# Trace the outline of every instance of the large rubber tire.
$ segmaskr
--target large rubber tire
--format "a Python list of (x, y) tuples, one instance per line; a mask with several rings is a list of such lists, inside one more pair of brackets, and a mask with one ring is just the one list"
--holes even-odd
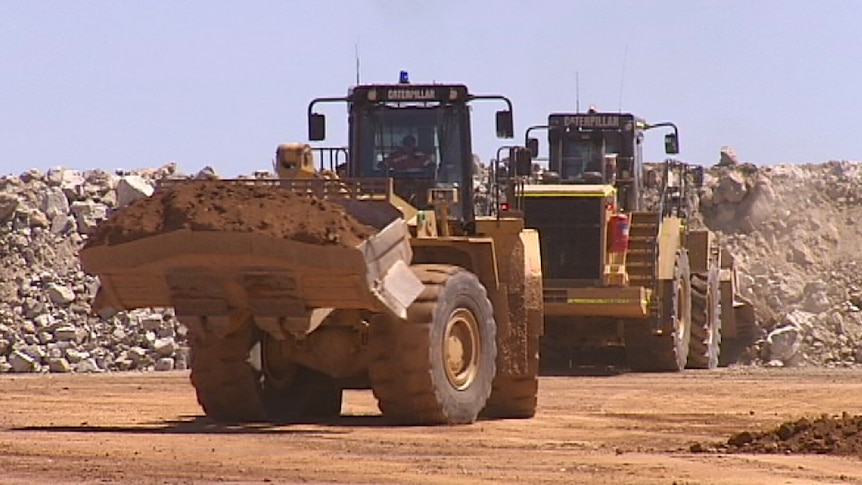
[(250, 350), (256, 342), (256, 329), (246, 324), (239, 330), (224, 337), (209, 332), (201, 336), (192, 335), (190, 360), (191, 368), (190, 379), (196, 391), (197, 400), (207, 416), (215, 421), (233, 423), (264, 421), (267, 417), (261, 395), (260, 378), (248, 361)]
[(529, 336), (528, 341), (528, 348), (527, 373), (519, 376), (498, 375), (493, 382), (491, 394), (485, 409), (481, 413), (482, 417), (497, 418), (530, 418), (535, 416), (537, 406), (539, 366), (540, 362), (539, 353), (539, 336)]
[(289, 375), (277, 379), (269, 378), (251, 363), (251, 350), (258, 343), (264, 344), (270, 337), (251, 324), (246, 324), (233, 333), (223, 337), (210, 333), (200, 337), (194, 336), (191, 340), (191, 382), (195, 388), (198, 402), (207, 416), (217, 422), (234, 423), (267, 421), (283, 423), (292, 422), (305, 422), (312, 419), (337, 417), (340, 413), (342, 402), (342, 391), (330, 377), (307, 368), (296, 366)]
[(491, 305), (484, 287), (474, 274), (457, 266), (443, 265), (414, 265), (412, 269), (426, 287), (417, 299), (408, 309), (406, 321), (394, 318), (382, 318), (372, 322), (371, 337), (378, 351), (368, 370), (372, 389), (383, 415), (396, 422), (414, 424), (464, 424), (474, 422), (488, 400), (496, 370), (496, 326)]
[(258, 367), (261, 371), (262, 399), (269, 419), (278, 422), (304, 422), (339, 417), (342, 405), (342, 390), (334, 379), (322, 373), (295, 363), (282, 353), (283, 348), (278, 341), (264, 332), (260, 332), (260, 363)]
[(307, 422), (330, 419), (340, 416), (343, 397), (342, 389), (337, 385), (333, 379), (317, 371), (304, 367), (299, 367), (295, 376), (288, 386), (284, 387), (267, 385), (267, 379), (263, 381), (262, 397), (267, 414), (268, 420), (281, 423), (290, 423)]
[(688, 257), (686, 251), (681, 251), (676, 254), (673, 278), (661, 282), (659, 324), (662, 333), (658, 335), (652, 333), (652, 322), (643, 320), (626, 321), (624, 328), (625, 351), (629, 368), (634, 371), (660, 372), (664, 371), (677, 372), (683, 370), (687, 362), (691, 336), (691, 284)]
[(718, 266), (712, 266), (708, 272), (691, 274), (691, 303), (692, 307), (691, 334), (687, 368), (700, 369), (713, 369), (718, 367), (721, 348), (721, 312), (720, 279)]

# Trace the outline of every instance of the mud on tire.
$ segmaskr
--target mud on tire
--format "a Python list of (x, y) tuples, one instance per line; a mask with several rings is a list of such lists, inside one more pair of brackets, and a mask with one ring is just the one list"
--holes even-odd
[(660, 310), (658, 323), (663, 332), (659, 335), (654, 335), (651, 330), (653, 323), (648, 320), (638, 320), (626, 321), (624, 325), (626, 358), (630, 369), (634, 371), (681, 371), (687, 363), (691, 336), (691, 286), (688, 256), (685, 251), (679, 251), (676, 256), (673, 279), (661, 282), (659, 298)]
[(430, 424), (461, 424), (474, 422), (488, 400), (496, 370), (496, 328), (492, 308), (484, 287), (473, 273), (457, 266), (428, 264), (410, 267), (426, 287), (417, 299), (408, 309), (406, 321), (390, 318), (378, 318), (371, 326), (371, 338), (377, 354), (369, 369), (371, 387), (384, 416), (401, 423)]
[(497, 418), (530, 418), (535, 416), (537, 405), (540, 345), (538, 336), (528, 336), (528, 366), (527, 373), (520, 376), (498, 375), (493, 382), (491, 395), (485, 408), (481, 413), (482, 417)]

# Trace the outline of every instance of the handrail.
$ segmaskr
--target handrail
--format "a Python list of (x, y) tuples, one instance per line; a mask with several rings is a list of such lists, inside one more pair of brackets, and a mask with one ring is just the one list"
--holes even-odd
[(328, 170), (335, 173), (342, 165), (346, 167), (349, 162), (349, 152), (347, 147), (312, 147), (312, 151), (316, 153), (318, 171)]

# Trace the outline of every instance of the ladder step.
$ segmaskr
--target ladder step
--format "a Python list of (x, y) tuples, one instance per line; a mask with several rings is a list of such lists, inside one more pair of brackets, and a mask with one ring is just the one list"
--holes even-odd
[[(649, 272), (628, 272), (629, 279), (632, 281), (653, 282), (653, 272), (651, 271)], [(646, 286), (652, 286), (650, 285), (643, 285)]]
[(654, 279), (653, 278), (652, 274), (651, 274), (629, 273), (629, 276), (630, 280), (635, 281), (633, 280), (642, 281), (651, 281)]
[(646, 267), (651, 268), (655, 267), (654, 263), (648, 260), (640, 261), (634, 260), (636, 261), (629, 260), (626, 264), (626, 268), (635, 268)]
[(629, 248), (631, 249), (635, 249), (643, 251), (647, 251), (654, 252), (653, 248), (655, 246), (654, 242), (644, 241), (631, 241)]
[[(629, 271), (629, 276), (640, 279), (653, 279), (653, 271), (651, 271), (652, 268), (631, 268), (635, 271)], [(641, 271), (644, 269), (651, 269), (648, 271)]]
[(630, 241), (629, 249), (634, 249), (654, 252), (653, 248), (655, 247), (654, 241)]

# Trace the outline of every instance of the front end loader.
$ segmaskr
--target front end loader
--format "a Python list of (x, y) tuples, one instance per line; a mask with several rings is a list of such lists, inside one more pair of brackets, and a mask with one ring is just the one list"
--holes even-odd
[[(472, 95), (464, 85), (402, 83), (353, 86), (345, 97), (318, 98), (309, 103), (309, 138), (313, 142), (325, 139), (325, 117), (314, 109), (324, 103), (346, 103), (349, 114), (349, 146), (343, 150), (299, 144), (281, 145), (275, 159), (279, 179), (221, 181), (215, 183), (251, 186), (253, 193), (241, 201), (244, 211), (270, 212), (253, 227), (231, 219), (225, 227), (208, 227), (203, 220), (219, 212), (219, 201), (194, 199), (207, 211), (181, 215), (178, 227), (173, 203), (190, 193), (192, 181), (162, 187), (136, 209), (163, 217), (157, 229), (132, 241), (96, 237), (80, 255), (85, 269), (102, 279), (100, 304), (125, 309), (149, 306), (173, 306), (180, 321), (190, 328), (191, 380), (205, 414), (219, 422), (290, 421), (335, 417), (341, 412), (342, 389), (372, 389), (384, 417), (397, 422), (427, 424), (468, 424), (480, 417), (532, 417), (536, 410), (539, 340), (543, 327), (541, 260), (537, 233), (515, 217), (490, 218), (473, 213), (470, 104), (480, 100), (504, 101), (507, 109), (497, 112), (497, 136), (512, 137), (512, 105), (506, 97)], [(344, 154), (333, 175), (309, 169), (312, 151)], [(310, 208), (281, 215), (265, 199), (275, 193)], [(325, 213), (362, 238), (316, 226)], [(289, 233), (272, 235), (263, 229), (288, 225)], [(112, 216), (119, 224), (135, 205)]]

